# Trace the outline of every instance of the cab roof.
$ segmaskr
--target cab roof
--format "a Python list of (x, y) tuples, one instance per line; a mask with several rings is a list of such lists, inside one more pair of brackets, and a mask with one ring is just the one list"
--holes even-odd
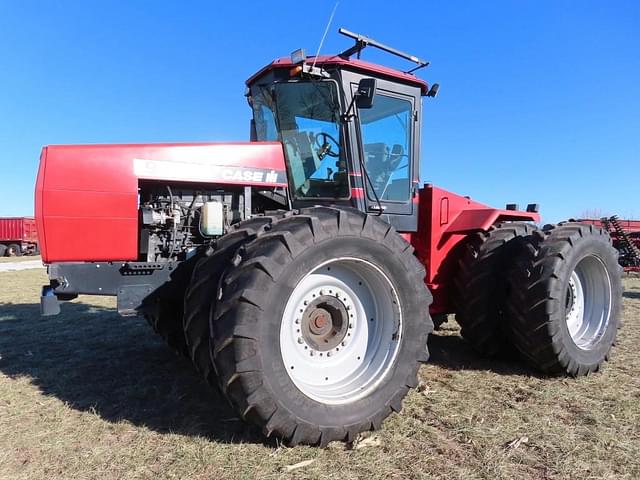
[[(363, 73), (386, 77), (391, 80), (410, 85), (420, 88), (422, 95), (426, 95), (429, 89), (427, 82), (413, 74), (394, 69), (377, 64), (357, 59), (350, 59), (335, 55), (322, 55), (317, 57), (306, 57), (306, 64), (313, 64), (315, 60), (315, 65), (319, 67), (337, 67)], [(273, 70), (280, 69), (292, 68), (298, 64), (293, 64), (289, 57), (281, 57), (268, 64), (253, 75), (245, 83), (250, 86), (256, 79)]]

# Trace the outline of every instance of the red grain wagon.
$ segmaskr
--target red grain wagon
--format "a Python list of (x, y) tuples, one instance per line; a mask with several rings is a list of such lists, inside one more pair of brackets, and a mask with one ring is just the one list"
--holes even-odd
[(35, 254), (39, 253), (38, 238), (35, 219), (32, 217), (7, 217), (5, 218), (0, 218), (0, 256), (17, 256)]

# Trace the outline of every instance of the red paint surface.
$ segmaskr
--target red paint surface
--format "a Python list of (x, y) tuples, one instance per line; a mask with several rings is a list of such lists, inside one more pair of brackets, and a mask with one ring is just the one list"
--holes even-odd
[[(180, 144), (48, 146), (43, 149), (36, 185), (35, 200), (36, 221), (41, 241), (41, 252), (45, 263), (64, 261), (107, 261), (136, 260), (138, 253), (138, 188), (139, 178), (134, 172), (133, 163), (135, 159), (170, 162), (208, 167), (239, 167), (285, 171), (281, 143), (227, 143), (223, 144)], [(215, 184), (236, 183), (251, 185), (252, 182), (223, 181)], [(258, 183), (263, 186), (270, 185), (286, 186), (282, 184)], [(182, 181), (199, 181), (195, 179)]]
[[(640, 220), (627, 220), (617, 219), (618, 222), (625, 232), (630, 233), (640, 233)], [(601, 228), (603, 227), (601, 219), (579, 219), (575, 221), (577, 222), (584, 223), (593, 225)]]
[[(640, 220), (627, 220), (617, 219), (618, 223), (625, 232), (631, 242), (640, 250)], [(611, 225), (609, 233), (614, 247), (619, 250), (622, 249), (620, 237)], [(603, 222), (599, 219), (578, 219), (577, 222), (589, 224), (593, 225), (599, 228), (604, 228)], [(640, 267), (636, 266), (625, 266), (623, 271), (630, 272), (640, 272)]]
[(351, 189), (351, 197), (357, 199), (365, 198), (364, 197), (364, 189), (362, 188), (355, 187)]
[(7, 242), (13, 241), (20, 242), (36, 243), (38, 239), (35, 219), (31, 217), (7, 217), (3, 218), (0, 218), (0, 241)]
[(434, 301), (431, 307), (431, 313), (448, 313), (454, 311), (450, 300), (453, 280), (462, 251), (463, 240), (472, 232), (489, 229), (495, 222), (506, 221), (528, 221), (539, 222), (539, 214), (526, 212), (494, 209), (480, 203), (437, 187), (427, 185), (419, 191), (418, 203), (419, 207), (418, 232), (410, 235), (410, 241), (415, 249), (415, 253), (426, 268), (426, 282), (434, 297)]
[[(388, 77), (393, 80), (413, 85), (420, 88), (423, 95), (426, 95), (429, 89), (427, 82), (419, 78), (413, 74), (404, 72), (383, 66), (356, 59), (345, 59), (335, 55), (323, 55), (316, 57), (307, 57), (306, 63), (310, 65), (314, 63), (318, 67), (329, 67), (336, 66), (365, 73), (369, 73)], [(247, 85), (251, 84), (253, 81), (269, 71), (278, 68), (283, 68), (290, 69), (295, 66), (289, 57), (283, 57), (275, 60), (250, 77), (247, 81)]]

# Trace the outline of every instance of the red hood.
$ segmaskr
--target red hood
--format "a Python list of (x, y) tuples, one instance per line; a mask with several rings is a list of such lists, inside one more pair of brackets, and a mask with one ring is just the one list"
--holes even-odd
[[(138, 184), (140, 179), (146, 179), (203, 183), (215, 185), (232, 184), (262, 186), (286, 186), (286, 171), (281, 143), (239, 143), (88, 145), (49, 146), (43, 148), (36, 186), (35, 199), (36, 218), (44, 262), (90, 260), (94, 261), (133, 260), (137, 258), (138, 224)], [(118, 242), (113, 242), (114, 231), (118, 231)]]

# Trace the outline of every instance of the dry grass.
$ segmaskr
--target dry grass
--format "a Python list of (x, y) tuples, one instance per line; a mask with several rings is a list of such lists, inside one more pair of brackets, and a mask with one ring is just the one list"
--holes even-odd
[(31, 256), (23, 255), (24, 256), (16, 257), (0, 257), (0, 263), (4, 263), (19, 262), (28, 261), (41, 260), (41, 256), (39, 255), (35, 255)]
[(260, 434), (239, 421), (216, 393), (205, 388), (186, 362), (175, 358), (142, 320), (118, 318), (111, 298), (85, 297), (63, 306), (62, 315), (48, 319), (38, 317), (38, 287), (46, 281), (44, 270), (0, 273), (0, 479), (74, 478), (283, 478), (393, 478), (582, 478), (640, 478), (640, 279), (625, 279), (625, 323), (613, 358), (603, 372), (583, 379), (541, 378), (515, 362), (488, 361), (477, 358), (461, 340), (452, 321), (430, 341), (433, 361), (421, 369), (422, 386), (409, 394), (402, 414), (389, 417), (382, 430), (351, 449), (335, 443), (325, 450), (303, 447), (289, 449), (264, 441)]

